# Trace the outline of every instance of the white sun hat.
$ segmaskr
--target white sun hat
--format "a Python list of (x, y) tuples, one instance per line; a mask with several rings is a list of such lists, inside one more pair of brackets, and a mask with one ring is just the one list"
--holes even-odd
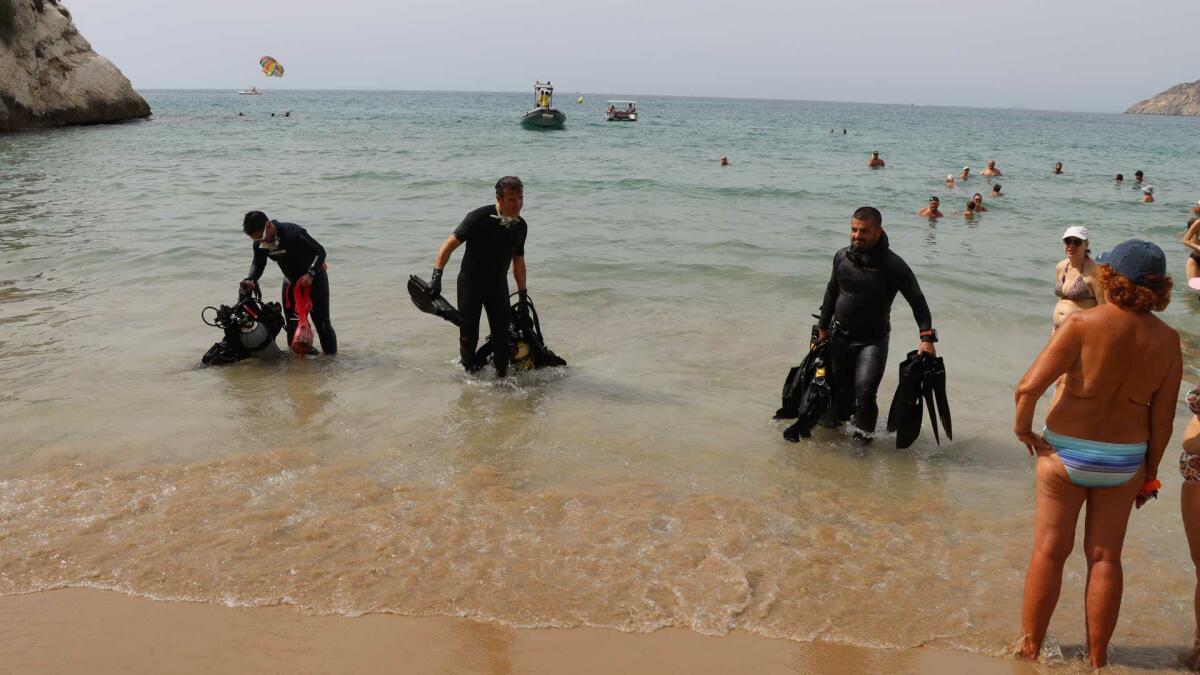
[(1089, 240), (1089, 230), (1084, 226), (1071, 226), (1066, 229), (1061, 238), (1065, 240), (1066, 239), (1072, 237), (1081, 239), (1085, 241)]

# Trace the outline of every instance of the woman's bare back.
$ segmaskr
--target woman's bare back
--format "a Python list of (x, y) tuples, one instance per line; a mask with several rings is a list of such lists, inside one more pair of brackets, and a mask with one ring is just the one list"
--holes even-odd
[(1152, 314), (1129, 311), (1112, 304), (1073, 313), (1062, 326), (1072, 328), (1064, 337), (1067, 362), (1063, 395), (1047, 415), (1047, 426), (1060, 434), (1104, 442), (1133, 443), (1146, 441), (1150, 434), (1150, 404), (1165, 382), (1179, 356), (1179, 340), (1177, 332)]

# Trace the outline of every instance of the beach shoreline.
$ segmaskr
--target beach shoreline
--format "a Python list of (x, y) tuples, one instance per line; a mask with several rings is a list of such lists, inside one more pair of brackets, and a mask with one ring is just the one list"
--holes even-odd
[(435, 672), (448, 673), (722, 673), (731, 672), (786, 673), (808, 672), (1035, 673), (1034, 666), (1007, 659), (927, 648), (892, 650), (766, 638), (740, 630), (715, 638), (682, 628), (667, 628), (644, 634), (596, 628), (519, 629), (454, 617), (418, 617), (378, 614), (359, 617), (303, 615), (291, 607), (232, 608), (206, 603), (164, 602), (103, 590), (70, 588), (0, 597), (0, 673), (121, 673), (133, 671), (164, 673), (238, 672), (341, 673)]

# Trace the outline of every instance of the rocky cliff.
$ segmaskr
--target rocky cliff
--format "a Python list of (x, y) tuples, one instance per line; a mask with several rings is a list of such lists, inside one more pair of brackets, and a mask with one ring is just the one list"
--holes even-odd
[(1200, 81), (1179, 84), (1149, 99), (1139, 102), (1127, 110), (1126, 114), (1146, 114), (1169, 115), (1200, 116)]
[(151, 111), (144, 99), (134, 91), (129, 81), (112, 62), (97, 54), (75, 28), (68, 10), (56, 0), (0, 0), (0, 132), (34, 128), (113, 122), (148, 116)]

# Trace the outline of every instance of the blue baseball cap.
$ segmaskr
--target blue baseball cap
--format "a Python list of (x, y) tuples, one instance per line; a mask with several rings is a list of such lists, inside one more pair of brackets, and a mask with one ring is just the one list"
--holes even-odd
[[(1149, 241), (1129, 239), (1115, 246), (1112, 250), (1100, 253), (1096, 258), (1097, 263), (1108, 265), (1131, 280), (1134, 284), (1149, 288), (1159, 288), (1166, 279), (1166, 264), (1165, 255), (1161, 248)], [(1157, 280), (1148, 279), (1147, 276), (1158, 276)]]

